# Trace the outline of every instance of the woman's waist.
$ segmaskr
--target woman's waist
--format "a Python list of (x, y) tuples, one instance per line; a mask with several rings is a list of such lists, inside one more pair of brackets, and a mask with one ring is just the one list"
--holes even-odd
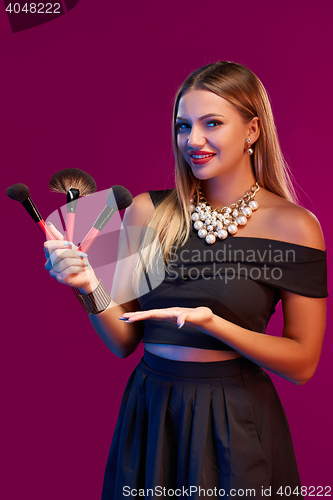
[(163, 344), (153, 343), (145, 343), (145, 351), (146, 351), (160, 357), (171, 360), (189, 362), (209, 362), (224, 361), (238, 358), (243, 356), (241, 354), (233, 350), (225, 350), (205, 349), (180, 345)]
[(195, 379), (203, 382), (207, 379), (219, 379), (224, 378), (237, 377), (242, 385), (243, 377), (251, 376), (256, 372), (263, 371), (261, 367), (246, 358), (242, 356), (233, 359), (209, 361), (195, 361), (171, 359), (157, 355), (146, 350), (139, 366), (148, 374), (160, 377), (186, 379)]

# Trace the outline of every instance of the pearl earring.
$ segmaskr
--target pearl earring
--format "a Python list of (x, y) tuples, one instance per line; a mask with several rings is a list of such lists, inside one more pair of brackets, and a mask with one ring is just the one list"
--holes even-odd
[[(255, 152), (254, 151), (252, 148), (248, 147), (247, 152), (250, 156), (251, 155)], [(251, 143), (251, 139), (248, 138), (246, 141), (246, 142), (249, 146)]]

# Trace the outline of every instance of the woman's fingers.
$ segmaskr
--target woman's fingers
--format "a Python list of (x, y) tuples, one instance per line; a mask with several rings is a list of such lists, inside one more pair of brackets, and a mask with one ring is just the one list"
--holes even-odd
[(62, 249), (69, 249), (69, 248), (73, 249), (73, 245), (75, 250), (76, 248), (72, 242), (70, 242), (62, 240), (50, 240), (44, 242), (44, 250), (46, 258), (48, 258), (55, 250)]
[(141, 311), (128, 313), (124, 313), (120, 319), (130, 322), (140, 321), (148, 319), (166, 321), (176, 322), (180, 329), (185, 323), (189, 323), (193, 325), (202, 325), (213, 316), (211, 309), (204, 307), (190, 308), (181, 308), (177, 307), (175, 308), (157, 309), (146, 311)]
[(86, 258), (87, 254), (83, 252), (71, 249), (65, 249), (59, 248), (55, 250), (54, 250), (50, 256), (50, 259), (53, 267), (59, 263), (61, 261), (67, 260), (70, 259), (75, 259)]
[(55, 278), (60, 283), (68, 284), (72, 279), (72, 278), (80, 273), (85, 272), (85, 270), (83, 266), (71, 266), (62, 271), (63, 272), (58, 272), (54, 269), (52, 268), (50, 272), (50, 276)]
[[(44, 243), (44, 249), (46, 258), (45, 269), (49, 272), (50, 276), (55, 278), (60, 283), (75, 287), (83, 287), (83, 288), (92, 286), (92, 281), (96, 282), (96, 277), (91, 267), (87, 258), (87, 254), (81, 251), (71, 242), (61, 239), (57, 240), (49, 240)], [(53, 233), (56, 237), (61, 234), (54, 228)]]
[(64, 273), (68, 274), (72, 273), (76, 273), (84, 271), (89, 267), (89, 262), (87, 258), (87, 254), (83, 252), (75, 250), (63, 249), (55, 249), (45, 263), (45, 269), (50, 272), (50, 273), (54, 278), (56, 273)]
[(64, 237), (56, 228), (51, 222), (47, 222), (47, 225), (51, 233), (55, 236), (57, 240), (64, 240)]
[(166, 308), (164, 309), (157, 309), (145, 311), (141, 311), (126, 313), (124, 313), (120, 319), (122, 319), (129, 322), (140, 321), (148, 319), (159, 320), (176, 321), (182, 309), (183, 308)]
[(45, 268), (48, 272), (49, 271), (52, 269), (52, 264), (50, 258), (51, 257), (47, 258), (47, 260), (45, 264)]
[(212, 310), (210, 308), (202, 306), (195, 308), (186, 310), (180, 313), (180, 314), (177, 318), (177, 324), (180, 329), (186, 323), (190, 323), (194, 325), (202, 325), (206, 322), (212, 318), (213, 314)]
[(78, 272), (82, 272), (79, 270), (85, 270), (85, 268), (89, 266), (88, 260), (83, 258), (82, 259), (72, 258), (68, 258), (64, 259), (59, 261), (59, 262), (52, 266), (55, 271), (60, 273), (65, 272), (67, 273), (72, 272), (76, 273)]

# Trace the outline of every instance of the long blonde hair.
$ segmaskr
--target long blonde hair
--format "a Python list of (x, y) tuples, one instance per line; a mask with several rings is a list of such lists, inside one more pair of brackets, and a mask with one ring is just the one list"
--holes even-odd
[[(175, 98), (173, 114), (173, 144), (175, 160), (175, 187), (154, 211), (149, 222), (149, 227), (154, 228), (158, 235), (164, 262), (168, 264), (171, 248), (181, 246), (187, 239), (189, 235), (191, 222), (189, 211), (189, 201), (198, 187), (199, 180), (194, 176), (189, 165), (185, 160), (177, 145), (177, 131), (175, 125), (180, 98), (189, 90), (207, 90), (229, 101), (239, 112), (247, 123), (257, 116), (260, 123), (260, 135), (254, 146), (254, 154), (251, 158), (255, 176), (260, 185), (273, 193), (293, 202), (297, 203), (297, 197), (291, 179), (291, 175), (280, 148), (271, 107), (265, 88), (256, 75), (243, 65), (237, 63), (225, 61), (219, 61), (200, 68), (190, 74), (179, 88)], [(147, 255), (146, 262), (151, 266), (153, 261), (148, 255), (148, 247), (152, 251), (159, 243), (152, 241), (152, 232), (148, 232), (144, 242)]]

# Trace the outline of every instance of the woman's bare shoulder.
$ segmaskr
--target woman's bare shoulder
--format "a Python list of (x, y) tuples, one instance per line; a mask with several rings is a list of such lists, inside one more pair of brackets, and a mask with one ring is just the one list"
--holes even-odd
[(126, 209), (124, 217), (123, 224), (129, 226), (146, 226), (154, 210), (154, 206), (151, 198), (148, 192), (144, 192), (134, 197), (131, 205)]
[(316, 216), (310, 211), (305, 208), (266, 190), (263, 191), (262, 204), (266, 209), (271, 226), (276, 234), (276, 239), (287, 241), (292, 243), (315, 248), (325, 251), (325, 242), (320, 224)]

